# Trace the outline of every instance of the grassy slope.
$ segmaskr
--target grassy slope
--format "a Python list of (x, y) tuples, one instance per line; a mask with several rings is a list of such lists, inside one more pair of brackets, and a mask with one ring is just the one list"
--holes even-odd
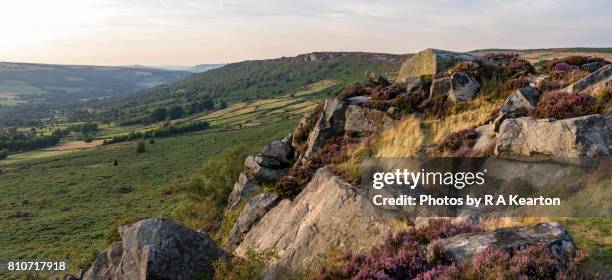
[[(284, 137), (296, 124), (297, 120), (293, 119), (240, 130), (198, 133), (160, 139), (153, 145), (147, 145), (147, 153), (135, 154), (135, 143), (122, 143), (50, 158), (23, 160), (18, 163), (0, 166), (6, 172), (0, 175), (0, 213), (0, 259), (27, 258), (34, 259), (67, 259), (76, 264), (86, 264), (101, 247), (105, 232), (118, 217), (126, 213), (135, 218), (141, 218), (167, 215), (176, 202), (172, 195), (163, 195), (162, 192), (170, 182), (189, 175), (207, 159), (218, 154), (226, 148), (239, 144), (247, 144), (253, 153), (270, 141)], [(130, 193), (119, 193), (116, 188), (129, 185), (135, 189)], [(12, 219), (18, 212), (26, 213), (30, 217)], [(113, 167), (108, 163), (117, 158), (120, 166)]]
[(224, 101), (230, 104), (246, 101), (278, 97), (294, 91), (304, 86), (324, 80), (336, 80), (346, 84), (363, 80), (365, 70), (381, 73), (389, 73), (397, 70), (406, 57), (401, 55), (362, 53), (344, 53), (344, 57), (324, 58), (314, 61), (304, 61), (300, 59), (306, 55), (295, 58), (284, 58), (265, 60), (247, 61), (225, 65), (224, 67), (193, 75), (173, 83), (152, 88), (111, 100), (100, 100), (87, 104), (104, 115), (117, 110), (124, 114), (123, 119), (132, 119), (146, 116), (157, 107), (169, 107), (175, 105), (184, 105), (192, 101), (210, 97), (217, 103)]

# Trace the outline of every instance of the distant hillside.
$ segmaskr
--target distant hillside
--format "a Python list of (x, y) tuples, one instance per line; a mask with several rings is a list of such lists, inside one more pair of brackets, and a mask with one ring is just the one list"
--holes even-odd
[(126, 93), (175, 81), (191, 74), (185, 71), (170, 71), (151, 68), (135, 67), (107, 67), (95, 66), (61, 65), (20, 63), (0, 62), (0, 94), (5, 104), (28, 103), (49, 103), (58, 104), (93, 98), (118, 96)]
[(175, 71), (185, 71), (193, 73), (201, 73), (224, 66), (226, 64), (200, 64), (198, 65), (193, 66), (177, 65), (153, 65), (149, 67), (160, 69)]
[(573, 48), (553, 48), (531, 49), (481, 49), (472, 51), (469, 53), (478, 54), (483, 54), (492, 52), (496, 52), (519, 53), (521, 56), (534, 63), (540, 60), (547, 60), (575, 55), (594, 56), (604, 58), (608, 60), (612, 60), (612, 48), (594, 48), (577, 47)]
[(342, 83), (351, 83), (363, 80), (365, 70), (380, 73), (386, 73), (392, 76), (407, 56), (403, 55), (354, 52), (316, 52), (297, 56), (265, 60), (257, 60), (228, 64), (222, 67), (198, 74), (194, 74), (176, 82), (151, 88), (110, 100), (100, 100), (89, 102), (88, 106), (99, 112), (104, 119), (112, 119), (118, 116), (124, 120), (134, 119), (145, 116), (150, 112), (159, 107), (184, 106), (210, 98), (216, 104), (224, 103), (229, 104), (241, 101), (245, 101), (279, 96), (285, 93), (294, 91), (309, 84), (324, 80), (336, 80)]

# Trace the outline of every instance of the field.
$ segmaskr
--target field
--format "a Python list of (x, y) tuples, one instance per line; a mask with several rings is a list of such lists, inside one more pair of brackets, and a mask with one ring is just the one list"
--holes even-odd
[[(140, 154), (135, 153), (135, 142), (130, 142), (62, 153), (57, 151), (36, 151), (0, 164), (0, 196), (4, 198), (0, 204), (0, 259), (68, 259), (74, 267), (88, 265), (97, 251), (102, 249), (104, 234), (118, 217), (124, 217), (129, 212), (130, 218), (165, 217), (175, 206), (176, 200), (173, 194), (166, 191), (170, 183), (192, 174), (194, 170), (208, 159), (222, 152), (225, 148), (241, 144), (247, 145), (250, 152), (256, 152), (266, 143), (286, 136), (297, 123), (297, 118), (239, 130), (214, 130), (159, 139), (154, 144), (146, 146), (146, 153)], [(112, 166), (111, 161), (118, 159), (118, 166)]]

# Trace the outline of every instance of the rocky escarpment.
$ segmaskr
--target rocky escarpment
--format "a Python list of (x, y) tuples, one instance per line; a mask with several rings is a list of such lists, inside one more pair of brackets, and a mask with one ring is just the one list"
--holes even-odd
[(226, 253), (204, 234), (167, 220), (159, 219), (150, 219), (140, 221), (134, 224), (122, 227), (120, 233), (123, 241), (113, 243), (110, 247), (99, 254), (92, 266), (85, 274), (83, 279), (89, 280), (142, 279), (212, 279), (214, 273), (212, 265), (215, 260), (227, 257)]
[[(321, 254), (332, 247), (342, 250), (362, 251), (381, 241), (390, 232), (408, 225), (377, 214), (364, 190), (347, 182), (333, 173), (327, 162), (319, 157), (329, 144), (339, 145), (337, 139), (349, 135), (351, 141), (362, 141), (370, 136), (395, 127), (409, 110), (402, 111), (397, 104), (380, 97), (394, 94), (384, 79), (375, 78), (372, 93), (358, 89), (345, 96), (329, 97), (318, 111), (304, 117), (295, 131), (283, 139), (269, 144), (258, 154), (249, 156), (228, 200), (228, 210), (241, 211), (224, 245), (235, 255), (243, 257), (250, 248), (260, 251), (272, 250), (277, 254), (267, 271), (266, 278), (275, 279), (279, 270), (307, 268)], [(588, 157), (611, 154), (611, 117), (597, 114), (560, 120), (531, 118), (526, 116), (537, 106), (542, 90), (533, 86), (517, 89), (505, 101), (496, 120), (475, 129), (474, 150), (491, 150), (500, 156), (521, 156), (544, 155), (551, 157)], [(164, 221), (147, 221), (124, 232), (122, 242), (114, 244), (99, 255), (87, 279), (108, 279), (125, 275), (155, 275), (156, 279), (165, 279), (166, 275), (193, 275), (188, 273), (210, 273), (210, 262), (226, 255), (202, 234), (184, 229), (180, 226)], [(440, 97), (454, 103), (467, 102), (479, 94), (481, 82), (468, 72), (443, 73), (459, 63), (483, 61), (482, 57), (436, 50), (427, 50), (407, 60), (402, 67), (399, 78), (404, 82), (398, 99), (405, 100), (418, 96), (429, 100), (415, 99), (412, 109)], [(438, 240), (431, 253), (446, 255), (457, 263), (468, 262), (476, 254), (489, 247), (511, 250), (522, 250), (525, 246), (544, 243), (558, 258), (567, 258), (575, 255), (576, 247), (568, 233), (557, 224), (549, 223), (534, 226), (500, 229), (487, 233), (469, 234)], [(289, 197), (270, 191), (269, 187), (281, 178), (291, 177), (291, 170), (305, 166), (312, 168), (313, 172), (297, 194)], [(179, 272), (166, 265), (169, 257), (200, 265), (196, 268), (185, 264)], [(513, 165), (502, 172), (521, 174), (525, 170)], [(172, 254), (151, 254), (142, 252), (161, 252), (159, 248), (163, 248), (163, 252), (182, 252), (180, 257)], [(542, 166), (535, 174), (554, 174)], [(554, 177), (537, 176), (533, 182)], [(157, 224), (169, 230), (159, 230)], [(174, 237), (179, 241), (167, 242)], [(591, 79), (597, 83), (603, 79)]]

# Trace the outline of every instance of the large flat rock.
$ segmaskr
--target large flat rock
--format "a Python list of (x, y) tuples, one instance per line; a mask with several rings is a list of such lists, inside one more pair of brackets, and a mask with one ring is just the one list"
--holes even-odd
[(488, 247), (513, 251), (514, 250), (522, 250), (527, 246), (531, 246), (544, 244), (548, 247), (552, 254), (561, 259), (568, 259), (576, 255), (576, 247), (569, 233), (557, 223), (544, 223), (533, 226), (527, 227), (504, 228), (498, 229), (492, 232), (473, 234), (462, 234), (449, 238), (440, 240), (430, 246), (430, 250), (438, 250), (443, 255), (447, 256), (457, 263), (469, 263), (475, 255), (481, 252)]
[(580, 158), (602, 156), (607, 156), (611, 154), (612, 144), (612, 117), (600, 115), (590, 115), (581, 117), (560, 120), (548, 119), (537, 119), (526, 117), (506, 120), (501, 124), (495, 150), (496, 155), (515, 155), (524, 156), (543, 155), (558, 158)]
[(479, 57), (468, 54), (435, 49), (426, 49), (408, 58), (402, 65), (396, 81), (405, 81), (410, 78), (425, 76), (435, 77), (439, 73), (452, 67), (458, 63), (464, 61), (474, 61), (482, 59)]

